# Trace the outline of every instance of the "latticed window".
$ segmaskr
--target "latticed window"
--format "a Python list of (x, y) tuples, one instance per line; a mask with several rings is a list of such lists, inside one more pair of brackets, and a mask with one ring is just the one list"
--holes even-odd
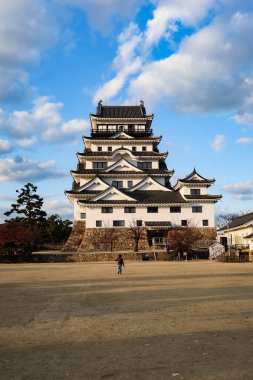
[(113, 213), (113, 207), (102, 207), (101, 210), (102, 213)]
[(102, 221), (101, 220), (97, 220), (96, 223), (96, 227), (102, 227)]
[(116, 227), (124, 227), (125, 225), (125, 221), (123, 220), (114, 220), (113, 222), (113, 226)]
[(200, 195), (200, 189), (190, 189), (190, 194), (193, 195)]
[(93, 162), (92, 165), (93, 169), (103, 169), (107, 168), (107, 162)]
[(179, 206), (174, 206), (170, 207), (170, 213), (181, 213), (181, 207)]
[(122, 188), (123, 186), (123, 181), (112, 181), (112, 186), (119, 188)]
[(193, 206), (192, 208), (192, 212), (195, 213), (202, 213), (202, 206)]
[(80, 213), (80, 218), (82, 219), (86, 219), (86, 213)]
[(147, 207), (147, 212), (150, 213), (158, 213), (158, 207)]
[(136, 208), (134, 207), (124, 207), (124, 213), (135, 213), (136, 212)]
[(152, 169), (152, 162), (137, 162), (137, 167), (141, 169)]

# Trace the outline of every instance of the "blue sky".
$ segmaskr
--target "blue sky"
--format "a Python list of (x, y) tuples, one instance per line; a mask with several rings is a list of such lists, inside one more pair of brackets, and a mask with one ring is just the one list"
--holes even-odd
[(0, 202), (1, 222), (5, 213), (16, 198), (16, 191), (29, 181), (38, 186), (38, 192), (45, 200), (45, 209), (49, 214), (57, 213), (64, 218), (72, 218), (72, 208), (64, 194), (64, 189), (70, 189), (72, 181), (69, 171), (76, 168), (76, 152), (83, 150), (82, 134), (90, 134), (89, 113), (94, 112), (99, 98), (103, 99), (103, 104), (121, 105), (126, 104), (136, 105), (143, 98), (148, 113), (154, 113), (153, 129), (156, 135), (163, 135), (159, 151), (169, 151), (167, 162), (168, 168), (176, 170), (171, 184), (190, 173), (195, 168), (203, 177), (216, 179), (215, 185), (209, 190), (214, 194), (223, 194), (223, 200), (216, 205), (216, 212), (244, 212), (253, 210), (253, 180), (251, 167), (253, 160), (253, 11), (252, 0), (130, 0), (123, 2), (119, 0), (0, 0)]

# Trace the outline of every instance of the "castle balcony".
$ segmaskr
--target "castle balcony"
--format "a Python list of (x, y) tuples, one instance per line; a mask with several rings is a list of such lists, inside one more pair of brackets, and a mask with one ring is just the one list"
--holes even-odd
[(116, 128), (104, 129), (91, 129), (91, 136), (94, 137), (108, 137), (112, 136), (117, 133), (122, 131), (132, 136), (136, 137), (140, 137), (149, 136), (153, 134), (153, 130), (150, 128), (149, 127), (145, 128), (137, 128), (127, 127), (123, 126), (125, 127), (121, 129), (117, 127)]

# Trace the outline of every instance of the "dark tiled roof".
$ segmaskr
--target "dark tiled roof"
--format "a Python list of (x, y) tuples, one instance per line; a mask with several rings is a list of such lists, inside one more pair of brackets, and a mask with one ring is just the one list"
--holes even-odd
[(116, 149), (115, 151), (111, 152), (104, 151), (100, 152), (92, 152), (87, 151), (83, 153), (78, 153), (78, 155), (85, 157), (92, 157), (109, 156), (107, 157), (114, 155), (117, 151), (121, 151), (124, 150), (130, 153), (135, 156), (145, 156), (143, 157), (150, 156), (163, 156), (168, 154), (166, 153), (161, 153), (152, 151), (150, 152), (145, 152), (139, 151), (133, 152), (130, 150), (126, 148), (122, 147), (123, 148)]
[(145, 226), (169, 226), (169, 227), (171, 226), (171, 222), (167, 221), (145, 221)]
[(208, 194), (204, 195), (185, 195), (185, 198), (188, 200), (201, 200), (199, 201), (204, 200), (210, 200), (214, 199), (212, 200), (221, 199), (222, 197), (222, 195), (211, 195)]
[(245, 238), (253, 238), (253, 233), (251, 234), (244, 237)]
[(229, 228), (232, 228), (240, 226), (245, 224), (251, 221), (252, 221), (253, 224), (253, 212), (246, 214), (236, 218), (233, 221), (228, 224)]
[[(188, 183), (199, 183), (206, 182), (210, 183), (211, 181), (211, 183), (215, 181), (215, 179), (207, 179), (202, 176), (197, 172), (195, 168), (194, 169), (189, 175), (188, 175), (184, 178), (177, 179), (179, 180), (177, 181)], [(198, 180), (194, 180), (190, 178), (193, 176), (196, 175), (200, 177), (202, 179)]]
[(83, 195), (98, 195), (100, 192), (101, 194), (101, 190), (86, 190), (78, 191), (78, 189), (76, 189), (74, 190), (66, 191), (67, 194)]
[(101, 177), (105, 177), (108, 175), (125, 175), (123, 174), (132, 175), (159, 175), (157, 174), (164, 175), (171, 175), (171, 171), (164, 169), (150, 169), (144, 170), (146, 169), (141, 169), (141, 171), (118, 171), (104, 172), (104, 169), (98, 170), (100, 169), (85, 169), (81, 170), (77, 170), (77, 171), (72, 170), (71, 173), (76, 174), (93, 174), (95, 175), (100, 173)]
[(149, 140), (151, 141), (156, 140), (160, 140), (162, 136), (140, 136), (142, 137), (135, 136), (131, 139), (122, 137), (123, 138), (112, 138), (108, 139), (108, 137), (94, 136), (96, 137), (90, 136), (83, 136), (84, 139), (92, 140), (104, 140), (108, 141), (109, 140), (114, 142), (117, 143), (121, 140), (132, 142), (136, 141), (134, 140), (140, 141), (145, 140), (143, 141)]
[(174, 191), (154, 190), (147, 190), (143, 191), (141, 190), (137, 190), (133, 192), (128, 192), (128, 195), (133, 197), (140, 202), (140, 201), (144, 203), (186, 203), (186, 202), (181, 195), (179, 191)]
[(209, 179), (201, 180), (190, 180), (181, 179), (177, 180), (183, 183), (196, 184), (212, 183), (214, 182), (214, 179), (207, 180)]
[[(116, 205), (125, 204), (151, 204), (149, 205), (158, 204), (175, 204), (187, 203), (187, 201), (183, 199), (179, 192), (158, 190), (142, 191), (139, 190), (132, 192), (120, 189), (121, 192), (134, 199), (135, 200), (125, 200), (127, 201), (121, 200), (116, 201), (110, 200), (97, 200), (95, 204), (118, 204)], [(82, 200), (81, 203), (94, 203), (90, 200)]]
[(144, 107), (140, 106), (100, 106), (102, 107), (98, 107), (97, 112), (95, 116), (103, 118), (142, 118), (146, 116), (146, 112)]

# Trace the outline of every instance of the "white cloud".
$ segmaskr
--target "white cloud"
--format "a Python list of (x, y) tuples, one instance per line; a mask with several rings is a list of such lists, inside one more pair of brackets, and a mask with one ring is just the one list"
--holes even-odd
[(48, 200), (45, 198), (43, 209), (44, 210), (46, 211), (48, 215), (57, 214), (61, 216), (61, 217), (65, 219), (66, 218), (73, 219), (73, 205), (66, 199), (60, 199)]
[(64, 104), (61, 102), (53, 102), (49, 97), (43, 96), (34, 100), (34, 105), (32, 109), (28, 111), (15, 111), (8, 115), (6, 115), (0, 108), (0, 128), (10, 135), (15, 140), (17, 144), (25, 148), (31, 146), (37, 142), (42, 140), (53, 143), (61, 141), (72, 141), (81, 137), (76, 134), (85, 130), (88, 126), (88, 122), (83, 119), (73, 119), (66, 121), (62, 121), (61, 110)]
[(17, 144), (18, 145), (24, 148), (28, 148), (31, 147), (37, 143), (37, 139), (34, 137), (30, 137), (32, 138), (23, 138), (17, 139), (15, 140)]
[(115, 77), (105, 83), (102, 87), (97, 90), (93, 99), (95, 104), (99, 99), (106, 99), (108, 100), (115, 96), (122, 88), (130, 75), (135, 73), (142, 68), (142, 59), (135, 54), (137, 54), (137, 50), (142, 41), (142, 35), (137, 26), (137, 25), (131, 22), (127, 28), (121, 33), (118, 39), (119, 43), (117, 54), (113, 62), (113, 67), (117, 73)]
[(41, 0), (40, 2), (28, 0), (11, 0), (7, 1), (3, 0), (0, 3), (0, 17), (1, 21), (0, 34), (0, 100), (5, 101), (16, 101), (23, 97), (27, 89), (26, 87), (28, 78), (26, 72), (26, 68), (30, 65), (40, 60), (42, 51), (52, 46), (57, 41), (58, 35), (58, 28), (55, 19), (47, 1)]
[(216, 135), (215, 138), (214, 142), (211, 145), (212, 148), (218, 153), (222, 151), (224, 149), (225, 145), (225, 139), (223, 135)]
[(57, 171), (55, 167), (55, 163), (51, 161), (47, 162), (40, 162), (29, 160), (27, 160), (22, 157), (16, 157), (15, 159), (9, 158), (4, 159), (0, 160), (0, 182), (21, 182), (35, 181), (42, 180), (48, 178), (57, 178), (62, 177), (66, 175), (66, 173), (62, 171)]
[(234, 199), (241, 200), (248, 200), (253, 199), (253, 181), (249, 180), (248, 181), (231, 184), (222, 186), (222, 191), (228, 193), (232, 194)]
[(234, 116), (233, 118), (235, 122), (239, 124), (243, 124), (251, 126), (253, 125), (253, 114), (248, 112), (244, 112), (246, 113), (240, 113)]
[(84, 10), (86, 14), (90, 24), (91, 28), (99, 29), (102, 33), (107, 34), (112, 29), (115, 24), (115, 20), (119, 21), (132, 19), (137, 12), (145, 1), (146, 0), (129, 0), (125, 1), (119, 0), (68, 0), (58, 0), (58, 3), (66, 4), (72, 7), (78, 7)]
[(242, 137), (244, 138), (240, 138), (235, 142), (238, 144), (245, 145), (252, 144), (253, 142), (253, 138), (249, 137)]
[(12, 151), (12, 147), (9, 141), (8, 140), (0, 139), (0, 155), (3, 154), (8, 153)]
[[(143, 98), (148, 105), (160, 101), (168, 103), (181, 111), (206, 113), (215, 111), (224, 110), (235, 113), (238, 122), (253, 124), (251, 111), (253, 104), (253, 73), (251, 64), (253, 57), (253, 42), (251, 36), (251, 32), (253, 28), (253, 15), (250, 0), (245, 2), (221, 0), (153, 0), (156, 7), (151, 18), (147, 23), (145, 30), (137, 32), (137, 26), (127, 29), (123, 34), (127, 36), (123, 42), (120, 38), (118, 50), (112, 66), (115, 72), (114, 77), (108, 80), (96, 93), (94, 99), (95, 103), (100, 97), (107, 100), (117, 96), (124, 86), (128, 89), (128, 103)], [(175, 43), (174, 52), (163, 59), (155, 59), (156, 53), (160, 54), (159, 45), (161, 39), (169, 39)], [(186, 36), (178, 42), (173, 41), (174, 34), (178, 29), (191, 26), (191, 35)], [(130, 46), (134, 41), (138, 41), (129, 54), (131, 58), (127, 61), (127, 42)], [(124, 71), (127, 66), (130, 71)]]
[(158, 2), (158, 6), (154, 11), (152, 19), (148, 20), (147, 24), (147, 28), (145, 34), (145, 41), (144, 43), (146, 48), (151, 47), (159, 42), (161, 38), (169, 38), (171, 34), (178, 30), (178, 26), (175, 24), (180, 20), (185, 26), (195, 26), (199, 22), (206, 16), (209, 9), (216, 1), (210, 0), (163, 0)]
[(159, 100), (168, 101), (178, 108), (182, 110), (204, 112), (227, 109), (234, 109), (238, 112), (241, 108), (246, 106), (253, 93), (253, 84), (247, 79), (252, 75), (250, 66), (248, 64), (253, 58), (252, 40), (248, 37), (253, 27), (253, 15), (240, 15), (236, 14), (229, 17), (218, 17), (213, 23), (201, 29), (190, 37), (184, 39), (179, 48), (178, 52), (162, 60), (153, 62), (144, 66), (141, 74), (130, 83), (130, 93), (133, 98), (139, 97), (145, 94), (145, 99), (152, 103)]

